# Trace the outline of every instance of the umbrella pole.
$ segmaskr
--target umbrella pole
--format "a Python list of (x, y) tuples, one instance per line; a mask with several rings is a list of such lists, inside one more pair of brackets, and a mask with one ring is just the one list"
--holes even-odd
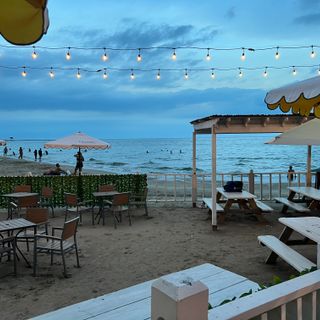
[(306, 182), (306, 186), (309, 187), (311, 186), (311, 150), (312, 146), (310, 145), (308, 145), (307, 163), (307, 173)]

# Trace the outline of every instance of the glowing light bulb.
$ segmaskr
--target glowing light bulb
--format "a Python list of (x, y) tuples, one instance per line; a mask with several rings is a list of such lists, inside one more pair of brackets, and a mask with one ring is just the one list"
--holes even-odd
[(242, 70), (239, 68), (239, 75), (238, 73), (239, 78), (242, 78), (243, 76)]
[(53, 70), (52, 67), (49, 73), (50, 78), (52, 79), (56, 76), (55, 75)]
[(319, 65), (318, 74), (319, 76), (320, 74), (320, 67)]
[(275, 54), (275, 59), (278, 60), (280, 59), (279, 47), (278, 46)]
[(174, 47), (173, 52), (171, 57), (173, 61), (174, 59), (174, 62), (177, 58), (176, 52)]
[(315, 58), (316, 54), (314, 50), (313, 46), (311, 46), (312, 52), (311, 50), (310, 56), (311, 58)]
[(242, 50), (243, 50), (241, 57), (241, 59), (243, 62), (246, 58), (245, 51), (244, 47)]
[(66, 54), (66, 60), (69, 60), (67, 61), (71, 60), (70, 48), (69, 48)]
[(130, 79), (133, 80), (135, 79), (135, 75), (132, 69), (131, 72)]
[(211, 77), (213, 79), (215, 79), (215, 74), (213, 69), (212, 68)]
[(268, 77), (267, 67), (266, 67), (264, 72), (263, 75), (265, 78)]
[(27, 76), (27, 71), (26, 73), (25, 67), (23, 67), (23, 71), (21, 73), (22, 76), (25, 77)]
[(206, 60), (209, 61), (211, 60), (210, 51), (209, 47), (207, 50)]
[(293, 67), (292, 74), (294, 76), (298, 75), (297, 74), (297, 72), (295, 68), (296, 67)]
[(77, 79), (80, 79), (81, 77), (80, 69), (78, 68), (77, 74), (76, 75)]
[(103, 74), (103, 79), (108, 79), (108, 75), (106, 69)]
[(189, 78), (188, 72), (186, 68), (184, 76), (185, 80), (188, 80)]
[(38, 55), (35, 50), (35, 46), (33, 46), (33, 52), (31, 56), (32, 56), (32, 59), (37, 59)]
[(142, 60), (141, 50), (139, 47), (138, 51), (139, 49), (137, 57), (137, 62), (141, 62)]
[(159, 80), (161, 79), (160, 70), (159, 68), (157, 75), (156, 74), (156, 79)]
[(102, 61), (107, 61), (109, 57), (108, 56), (106, 52), (106, 50), (104, 47), (104, 53), (101, 57)]

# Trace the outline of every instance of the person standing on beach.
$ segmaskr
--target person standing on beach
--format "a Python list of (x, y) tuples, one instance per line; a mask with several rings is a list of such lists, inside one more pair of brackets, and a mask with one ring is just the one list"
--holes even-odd
[(19, 149), (19, 154), (18, 159), (23, 159), (23, 150), (21, 146)]
[(5, 146), (3, 152), (4, 156), (7, 156), (8, 150), (7, 146)]
[(84, 159), (82, 154), (79, 149), (79, 151), (74, 155), (76, 158), (76, 165), (74, 173), (74, 175), (76, 175), (78, 170), (79, 170), (79, 175), (81, 175), (83, 166), (83, 163)]
[(289, 181), (293, 181), (296, 176), (295, 173), (295, 171), (291, 165), (289, 167), (287, 176)]
[(41, 163), (42, 155), (43, 154), (42, 151), (41, 147), (38, 151), (39, 160)]
[(38, 153), (36, 148), (34, 151), (34, 157), (35, 161), (37, 161), (37, 157)]

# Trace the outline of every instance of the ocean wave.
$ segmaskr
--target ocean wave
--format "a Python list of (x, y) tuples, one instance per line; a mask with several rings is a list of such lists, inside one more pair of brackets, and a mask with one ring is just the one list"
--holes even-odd
[(129, 163), (119, 162), (109, 162), (111, 163), (106, 163), (110, 166), (114, 166), (115, 167), (120, 166), (124, 166), (128, 164)]
[[(175, 168), (178, 170), (183, 171), (187, 171), (192, 172), (193, 168), (191, 167), (185, 167), (181, 168)], [(199, 172), (203, 172), (204, 170), (199, 168), (195, 169)]]

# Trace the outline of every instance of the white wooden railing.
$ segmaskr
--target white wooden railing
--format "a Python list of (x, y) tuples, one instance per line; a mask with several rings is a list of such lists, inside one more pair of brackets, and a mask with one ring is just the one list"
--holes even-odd
[(320, 270), (318, 270), (279, 284), (261, 291), (252, 294), (215, 308), (209, 311), (209, 320), (242, 320), (246, 319), (273, 320), (315, 320), (320, 318), (320, 308), (318, 304), (320, 285)]
[[(295, 179), (291, 181), (287, 179), (287, 172), (257, 173), (251, 172), (249, 173), (223, 173), (217, 174), (217, 186), (223, 186), (228, 180), (239, 180), (243, 182), (244, 186), (244, 190), (247, 190), (254, 194), (261, 200), (271, 200), (275, 198), (288, 195), (288, 186), (304, 186), (306, 182), (306, 172), (295, 172)], [(166, 174), (150, 173), (148, 176), (148, 187), (149, 191), (148, 198), (148, 202), (181, 202), (192, 203), (192, 174)], [(197, 200), (211, 195), (211, 175), (209, 174), (197, 173)], [(312, 184), (314, 186), (315, 176), (313, 173), (312, 180)]]

